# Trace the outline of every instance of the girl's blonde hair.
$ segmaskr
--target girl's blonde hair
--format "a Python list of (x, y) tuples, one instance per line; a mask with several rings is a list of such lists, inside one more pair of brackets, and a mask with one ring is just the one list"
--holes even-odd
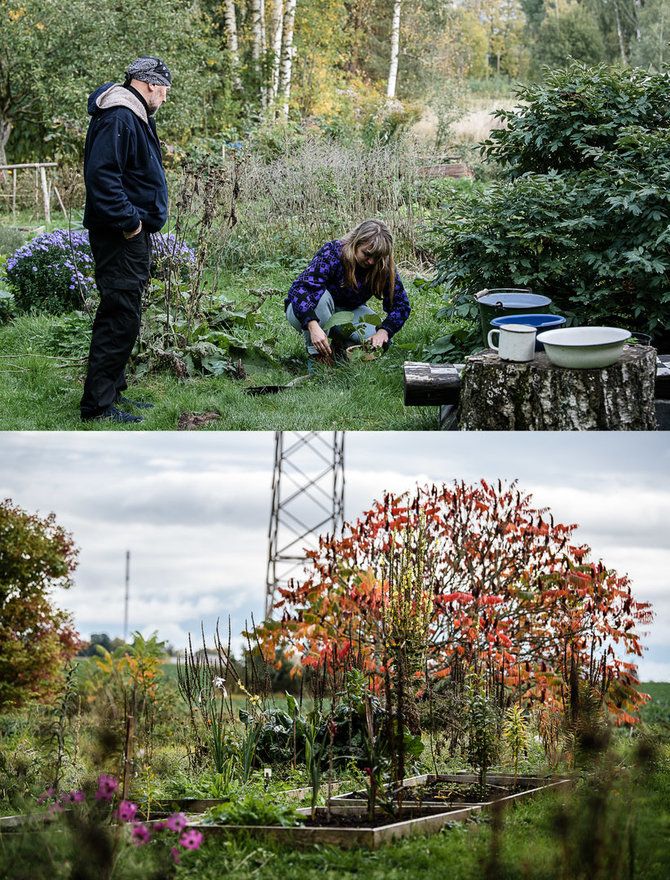
[(356, 262), (355, 253), (359, 247), (364, 246), (370, 255), (376, 259), (370, 270), (369, 282), (373, 295), (383, 300), (384, 291), (389, 290), (390, 300), (392, 304), (396, 278), (396, 272), (393, 254), (393, 237), (389, 228), (384, 221), (377, 219), (366, 219), (341, 239), (343, 245), (341, 257), (345, 272), (345, 281), (348, 286), (355, 288), (357, 284), (355, 277)]

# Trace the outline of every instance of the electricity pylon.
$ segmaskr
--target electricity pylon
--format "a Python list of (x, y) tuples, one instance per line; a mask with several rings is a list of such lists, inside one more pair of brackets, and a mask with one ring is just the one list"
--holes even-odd
[(305, 550), (317, 548), (319, 536), (327, 532), (334, 534), (341, 532), (344, 513), (344, 432), (275, 432), (275, 457), (272, 490), (272, 505), (269, 530), (269, 547), (266, 585), (265, 618), (271, 618), (277, 587), (286, 585), (291, 577), (302, 572), (306, 558)]

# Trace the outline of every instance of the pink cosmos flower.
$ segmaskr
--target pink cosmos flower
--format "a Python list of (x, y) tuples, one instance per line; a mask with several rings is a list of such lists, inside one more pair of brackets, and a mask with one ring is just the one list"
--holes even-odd
[(121, 801), (116, 812), (117, 817), (123, 822), (129, 822), (133, 821), (138, 808), (137, 804), (127, 801)]
[(98, 785), (98, 789), (95, 796), (99, 800), (104, 799), (110, 801), (115, 793), (118, 789), (118, 780), (114, 777), (108, 776), (104, 774), (100, 774)]
[(171, 847), (171, 851), (175, 864), (180, 864), (181, 862), (180, 858), (179, 853), (176, 847)]
[(181, 832), (186, 826), (188, 821), (183, 811), (178, 813), (175, 813), (168, 818), (165, 823), (165, 827), (174, 832)]
[(202, 833), (194, 829), (191, 829), (180, 836), (179, 843), (186, 848), (195, 850), (199, 849), (203, 839)]
[(84, 792), (80, 790), (76, 791), (73, 790), (70, 796), (73, 803), (78, 803), (83, 802), (85, 797)]
[(132, 837), (132, 841), (135, 845), (142, 846), (148, 843), (151, 838), (151, 831), (144, 824), (138, 824), (133, 828)]

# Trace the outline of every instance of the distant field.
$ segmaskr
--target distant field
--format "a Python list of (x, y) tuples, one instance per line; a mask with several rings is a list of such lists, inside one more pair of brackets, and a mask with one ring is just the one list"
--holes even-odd
[(648, 723), (661, 723), (670, 724), (670, 683), (664, 682), (648, 682), (640, 684), (640, 690), (650, 695), (652, 699), (644, 708), (642, 714), (643, 719)]

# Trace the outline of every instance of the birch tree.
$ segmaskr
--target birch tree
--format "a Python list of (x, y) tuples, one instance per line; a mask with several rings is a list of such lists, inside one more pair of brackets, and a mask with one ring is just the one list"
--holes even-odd
[(283, 21), (283, 34), (278, 94), (282, 102), (281, 113), (284, 119), (288, 118), (292, 71), (292, 64), (294, 55), (293, 38), (296, 4), (296, 0), (286, 0), (286, 4)]
[(251, 0), (251, 21), (252, 43), (252, 58), (255, 69), (259, 69), (260, 60), (265, 50), (265, 17), (264, 0)]
[(394, 0), (393, 15), (391, 31), (391, 54), (390, 65), (387, 89), (387, 96), (390, 100), (395, 97), (397, 79), (399, 48), (401, 0)]
[(232, 71), (233, 81), (234, 88), (239, 91), (242, 90), (242, 84), (239, 72), (240, 65), (235, 0), (224, 0), (223, 12), (226, 37), (226, 46), (229, 54)]
[(278, 93), (281, 55), (283, 32), (283, 26), (284, 4), (283, 0), (273, 0), (272, 10), (270, 24), (271, 66), (270, 95), (272, 101), (276, 100)]

